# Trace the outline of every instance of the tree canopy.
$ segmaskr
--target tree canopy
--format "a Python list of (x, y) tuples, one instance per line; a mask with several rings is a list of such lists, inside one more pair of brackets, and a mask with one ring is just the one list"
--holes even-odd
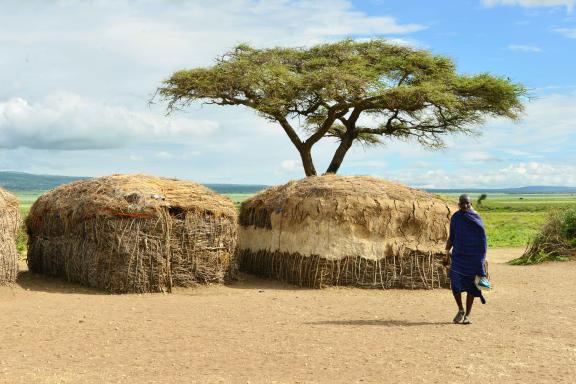
[(526, 92), (524, 87), (505, 78), (484, 73), (475, 75), (458, 75), (454, 64), (449, 58), (418, 49), (388, 43), (384, 40), (361, 41), (350, 40), (318, 45), (308, 48), (274, 48), (258, 49), (245, 45), (239, 45), (216, 60), (214, 66), (177, 71), (158, 88), (159, 97), (168, 102), (168, 112), (184, 108), (195, 102), (222, 105), (239, 105), (253, 109), (266, 119), (276, 122), (285, 132), (299, 153), (307, 176), (317, 174), (311, 154), (312, 146), (324, 138), (336, 138), (339, 143), (326, 173), (336, 173), (352, 144), (379, 145), (389, 138), (412, 140), (426, 147), (435, 148), (444, 146), (443, 136), (457, 133), (472, 134), (487, 117), (504, 117), (517, 120), (523, 108), (521, 98)]

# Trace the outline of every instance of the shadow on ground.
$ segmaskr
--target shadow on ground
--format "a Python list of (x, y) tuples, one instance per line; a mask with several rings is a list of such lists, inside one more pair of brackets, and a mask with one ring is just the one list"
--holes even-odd
[[(111, 293), (81, 285), (79, 283), (69, 282), (62, 278), (43, 275), (29, 271), (25, 265), (21, 265), (16, 283), (22, 288), (26, 290), (33, 291), (69, 294), (106, 295), (111, 295)], [(264, 279), (241, 273), (238, 279), (227, 284), (226, 287), (233, 289), (247, 290), (260, 291), (258, 292), (285, 290), (293, 291), (300, 290), (310, 290), (310, 288), (303, 288), (285, 283), (268, 279)], [(192, 287), (188, 288), (180, 287), (174, 287), (174, 293), (184, 295), (196, 292), (197, 288)], [(149, 294), (163, 294), (158, 292)]]
[(68, 282), (59, 278), (42, 275), (25, 270), (18, 273), (16, 284), (22, 288), (29, 291), (34, 291), (54, 293), (71, 294), (104, 295), (105, 293), (96, 289), (88, 288), (76, 283)]
[(318, 289), (311, 288), (301, 287), (287, 283), (271, 279), (262, 278), (241, 272), (236, 280), (232, 282), (226, 284), (227, 287), (233, 289), (260, 290), (316, 290)]
[(372, 320), (339, 320), (327, 321), (309, 322), (304, 324), (311, 325), (327, 325), (350, 326), (375, 326), (398, 327), (421, 326), (430, 326), (447, 325), (451, 325), (453, 322), (414, 322), (403, 320), (385, 320), (376, 319)]

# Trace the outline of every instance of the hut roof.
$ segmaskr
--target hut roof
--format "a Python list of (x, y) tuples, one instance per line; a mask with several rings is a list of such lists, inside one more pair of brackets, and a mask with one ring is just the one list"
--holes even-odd
[(325, 175), (321, 176), (314, 176), (295, 181), (291, 181), (286, 184), (270, 188), (257, 197), (265, 201), (269, 197), (274, 198), (278, 196), (310, 197), (331, 199), (334, 198), (344, 198), (352, 196), (368, 196), (378, 199), (387, 199), (403, 201), (422, 199), (429, 199), (436, 196), (430, 193), (420, 190), (408, 187), (399, 183), (369, 176), (352, 176)]
[(192, 182), (152, 176), (141, 174), (116, 174), (110, 176), (78, 181), (60, 186), (41, 196), (34, 205), (33, 209), (36, 214), (46, 211), (72, 210), (75, 214), (83, 216), (103, 215), (137, 217), (149, 217), (158, 215), (162, 208), (172, 209), (178, 212), (199, 211), (210, 213), (216, 216), (236, 216), (236, 211), (231, 200), (214, 192), (206, 187)]
[(13, 211), (19, 212), (19, 202), (16, 196), (0, 187), (0, 212), (4, 213), (9, 212), (15, 212)]
[[(369, 176), (349, 176), (326, 175), (306, 178), (270, 188), (256, 195), (242, 204), (241, 225), (254, 225), (258, 227), (270, 227), (270, 223), (251, 216), (247, 213), (253, 212), (263, 218), (262, 211), (266, 209), (270, 213), (284, 211), (284, 223), (292, 223), (297, 224), (305, 217), (315, 217), (365, 225), (369, 217), (382, 216), (383, 211), (405, 211), (409, 210), (413, 217), (419, 217), (423, 219), (427, 216), (426, 212), (443, 215), (447, 217), (457, 208), (453, 205), (446, 202), (434, 194), (405, 186), (401, 184)], [(443, 228), (446, 223), (439, 223)]]

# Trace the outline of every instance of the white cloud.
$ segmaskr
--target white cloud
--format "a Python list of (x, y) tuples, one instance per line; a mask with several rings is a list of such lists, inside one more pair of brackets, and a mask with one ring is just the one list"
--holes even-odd
[[(203, 127), (210, 130), (213, 126), (207, 123), (176, 119), (168, 120), (161, 116), (164, 106), (154, 106), (158, 114), (150, 114), (145, 110), (148, 99), (162, 80), (178, 69), (211, 64), (215, 58), (235, 45), (244, 42), (257, 46), (305, 46), (349, 36), (360, 38), (385, 36), (397, 43), (402, 42), (407, 34), (424, 29), (423, 25), (399, 21), (390, 16), (372, 16), (355, 8), (350, 0), (289, 1), (285, 0), (173, 1), (161, 2), (143, 0), (15, 2), (3, 4), (0, 14), (0, 39), (4, 54), (0, 62), (0, 102), (5, 107), (13, 107), (20, 98), (31, 108), (42, 109), (46, 101), (34, 102), (59, 89), (90, 97), (91, 103), (106, 108), (103, 114), (138, 123), (125, 125), (103, 119), (109, 128), (99, 126), (97, 132), (88, 132), (88, 124), (95, 126), (93, 113), (84, 119), (79, 115), (95, 108), (83, 108), (75, 114), (74, 129), (57, 128), (53, 138), (47, 128), (14, 131), (14, 124), (1, 123), (0, 146), (11, 147), (22, 145), (39, 148), (79, 149), (120, 146), (138, 139), (134, 126), (146, 121), (154, 138), (182, 136), (171, 132), (163, 125), (170, 121), (174, 128), (191, 124), (188, 130), (196, 131)], [(270, 128), (270, 124), (252, 114), (240, 121), (237, 117), (239, 109), (229, 108), (213, 109), (194, 106), (187, 110), (190, 116), (199, 115), (225, 125), (227, 116), (233, 116), (232, 129), (252, 133), (256, 127), (267, 135), (280, 135), (279, 130)], [(215, 143), (205, 141), (207, 147)], [(50, 111), (59, 108), (47, 106)]]
[(390, 38), (386, 41), (388, 42), (396, 45), (414, 48), (418, 48), (422, 49), (425, 48), (429, 48), (420, 42), (416, 40), (408, 38)]
[[(491, 120), (478, 129), (484, 134), (480, 137), (452, 136), (448, 138), (449, 147), (440, 151), (427, 151), (411, 143), (392, 141), (383, 149), (369, 149), (365, 151), (353, 150), (344, 162), (343, 169), (347, 174), (357, 174), (378, 173), (381, 177), (394, 179), (409, 185), (429, 188), (488, 187), (516, 187), (528, 185), (561, 185), (576, 186), (576, 149), (573, 145), (576, 141), (576, 94), (555, 94), (535, 99), (527, 103), (525, 114), (520, 122), (514, 123), (508, 120)], [(361, 162), (377, 161), (381, 159), (391, 165), (380, 170), (360, 165)]]
[(295, 160), (283, 160), (281, 164), (281, 170), (287, 172), (293, 172), (300, 171), (302, 166), (300, 162)]
[(553, 30), (563, 35), (568, 38), (575, 39), (576, 39), (576, 28), (561, 28)]
[[(304, 31), (310, 35), (315, 35), (327, 37), (336, 37), (350, 35), (360, 35), (389, 34), (403, 34), (415, 32), (425, 29), (422, 25), (412, 24), (399, 25), (393, 17), (373, 17), (367, 18), (366, 15), (360, 12), (351, 12), (347, 18), (333, 19), (333, 21), (338, 21), (333, 24), (324, 22), (327, 19), (321, 20), (320, 26), (310, 26)], [(342, 3), (337, 7), (339, 12), (350, 12), (352, 8), (347, 4)], [(338, 14), (332, 14), (332, 16), (338, 16)]]
[(351, 161), (349, 165), (353, 167), (378, 168), (385, 168), (389, 165), (386, 162), (377, 160), (363, 160), (361, 161)]
[(395, 175), (394, 179), (401, 182), (422, 188), (482, 188), (554, 185), (561, 186), (576, 186), (576, 166), (563, 164), (535, 162), (524, 163), (520, 162), (503, 167), (482, 171), (470, 169), (463, 169), (456, 172), (451, 172), (441, 169), (430, 170), (426, 172), (418, 171), (408, 171)]
[(537, 98), (526, 102), (525, 111), (520, 121), (515, 123), (505, 119), (490, 120), (483, 126), (478, 129), (483, 135), (476, 139), (465, 137), (452, 137), (448, 139), (450, 148), (456, 148), (464, 152), (483, 152), (493, 155), (498, 151), (506, 151), (510, 153), (528, 153), (532, 155), (547, 153), (573, 153), (572, 141), (576, 136), (574, 128), (576, 124), (576, 94), (554, 94)]
[(543, 51), (540, 47), (531, 45), (512, 44), (507, 46), (507, 49), (512, 51), (516, 51), (532, 53), (539, 53)]
[(530, 7), (528, 8), (537, 7), (547, 7), (564, 6), (570, 11), (572, 10), (575, 4), (576, 0), (482, 0), (483, 4), (490, 7), (503, 5), (506, 6), (513, 6)]
[[(123, 57), (139, 65), (174, 70), (184, 66), (207, 65), (217, 56), (238, 43), (245, 42), (258, 46), (287, 45), (304, 46), (346, 37), (389, 36), (396, 42), (406, 42), (397, 37), (422, 30), (427, 26), (414, 23), (402, 23), (390, 16), (371, 16), (362, 11), (356, 10), (349, 0), (303, 0), (299, 1), (279, 0), (269, 1), (257, 0), (199, 1), (165, 2), (120, 0), (116, 1), (69, 1), (65, 6), (48, 2), (39, 6), (42, 17), (31, 17), (26, 24), (36, 26), (28, 29), (20, 23), (12, 25), (9, 19), (0, 15), (0, 24), (6, 25), (0, 33), (0, 40), (17, 42), (25, 46), (40, 44), (54, 48), (65, 55), (69, 52), (91, 47), (100, 54), (98, 61), (118, 60)], [(54, 24), (60, 18), (67, 19), (66, 23)], [(78, 17), (78, 15), (91, 15), (88, 19)], [(13, 9), (19, 10), (22, 6), (12, 5)]]
[(468, 162), (474, 163), (497, 162), (503, 161), (499, 158), (486, 151), (469, 151), (464, 153), (464, 154), (460, 156), (461, 160)]
[(165, 151), (161, 151), (159, 152), (158, 152), (154, 155), (156, 158), (163, 159), (170, 159), (174, 157), (171, 153)]
[(133, 142), (138, 142), (170, 138), (187, 138), (213, 135), (218, 130), (218, 124), (211, 121), (199, 121), (181, 118), (168, 118), (144, 112), (135, 112), (123, 107), (103, 105), (70, 93), (57, 92), (50, 95), (40, 102), (32, 103), (22, 98), (17, 97), (0, 103), (0, 147), (6, 148), (29, 147), (27, 148), (72, 150), (117, 148)]

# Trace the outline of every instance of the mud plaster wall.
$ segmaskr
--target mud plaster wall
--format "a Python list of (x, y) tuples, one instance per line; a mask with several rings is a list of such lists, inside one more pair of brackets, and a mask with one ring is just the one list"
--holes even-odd
[(437, 254), (443, 252), (448, 233), (450, 215), (453, 210), (445, 203), (437, 199), (430, 201), (407, 200), (373, 199), (362, 196), (328, 199), (324, 197), (308, 197), (304, 199), (295, 196), (276, 203), (274, 207), (266, 207), (270, 218), (271, 229), (254, 225), (241, 226), (239, 230), (239, 248), (255, 251), (260, 251), (296, 253), (303, 255), (319, 255), (330, 260), (336, 260), (351, 256), (360, 256), (366, 259), (375, 260), (394, 255), (404, 254), (405, 250)]

